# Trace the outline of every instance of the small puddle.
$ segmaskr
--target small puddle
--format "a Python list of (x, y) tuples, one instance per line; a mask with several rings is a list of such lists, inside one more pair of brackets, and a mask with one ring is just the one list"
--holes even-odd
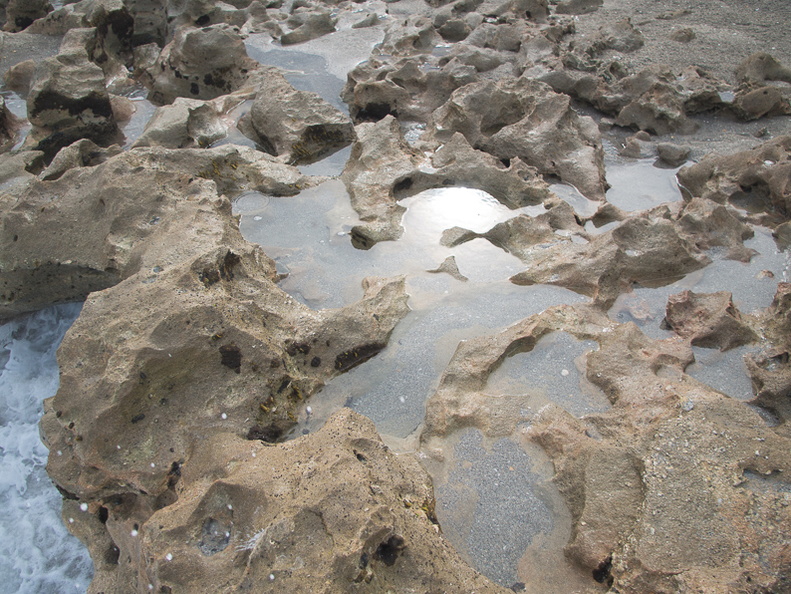
[(541, 448), (529, 441), (521, 430), (510, 438), (487, 439), (478, 429), (467, 428), (439, 441), (438, 450), (432, 450), (434, 457), (423, 454), (423, 462), (431, 474), (435, 486), (436, 512), (445, 537), (470, 564), (497, 583), (518, 592), (524, 591), (533, 594), (549, 592), (596, 592), (600, 590), (587, 574), (574, 567), (561, 552), (571, 537), (572, 517), (552, 478), (554, 473), (552, 463)]
[(534, 413), (550, 402), (561, 407), (574, 416), (581, 417), (587, 414), (607, 411), (611, 406), (605, 394), (585, 380), (586, 360), (588, 352), (599, 349), (595, 341), (580, 341), (567, 332), (554, 332), (541, 338), (532, 350), (511, 355), (492, 373), (487, 382), (486, 392), (496, 395), (510, 395), (525, 394), (529, 396), (529, 414)]
[(752, 400), (754, 396), (751, 381), (744, 360), (744, 356), (757, 350), (755, 346), (744, 346), (734, 348), (724, 352), (715, 349), (692, 347), (696, 361), (685, 369), (685, 373), (716, 390), (733, 398), (744, 401)]
[(459, 433), (454, 439), (455, 443), (445, 464), (450, 469), (445, 480), (440, 479), (435, 482), (436, 512), (445, 536), (461, 554), (466, 556), (475, 568), (500, 585), (510, 587), (519, 582), (516, 570), (520, 559), (536, 536), (550, 534), (554, 527), (552, 499), (545, 490), (550, 487), (549, 476), (533, 472), (531, 458), (519, 444), (509, 439), (499, 439), (490, 444), (477, 429), (469, 429)]
[(606, 178), (610, 188), (606, 193), (606, 198), (608, 202), (625, 211), (646, 210), (665, 203), (681, 201), (682, 197), (676, 178), (676, 172), (681, 168), (669, 169), (661, 168), (654, 166), (654, 159), (642, 159), (630, 162), (618, 159), (613, 162), (606, 162)]
[(136, 140), (140, 137), (156, 111), (156, 106), (151, 103), (146, 97), (147, 92), (143, 91), (142, 93), (134, 93), (127, 98), (133, 103), (134, 111), (128, 122), (122, 126), (121, 130), (125, 138), (123, 148), (128, 150)]

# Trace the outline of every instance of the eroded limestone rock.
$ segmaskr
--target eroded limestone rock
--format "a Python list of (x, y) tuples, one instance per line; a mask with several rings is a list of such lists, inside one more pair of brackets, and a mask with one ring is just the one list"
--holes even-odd
[(218, 107), (210, 102), (178, 97), (172, 104), (158, 107), (139, 138), (134, 142), (133, 147), (158, 146), (169, 148), (184, 148), (205, 147), (227, 135), (227, 127), (223, 124)]
[(665, 321), (668, 326), (680, 336), (689, 340), (692, 345), (725, 350), (755, 341), (757, 336), (750, 327), (742, 321), (741, 315), (732, 302), (731, 293), (724, 291), (708, 294), (697, 294), (690, 291), (685, 291), (680, 294), (670, 296), (668, 300)]
[(89, 60), (87, 53), (78, 51), (73, 53), (62, 53), (54, 57), (46, 59), (38, 65), (33, 83), (27, 98), (28, 118), (34, 128), (32, 136), (37, 142), (35, 148), (44, 152), (47, 160), (51, 160), (60, 149), (82, 138), (87, 138), (102, 146), (106, 146), (116, 140), (119, 133), (106, 87), (104, 73), (101, 68)]
[[(774, 432), (754, 410), (699, 383), (682, 373), (694, 358), (687, 342), (678, 339), (652, 340), (641, 333), (634, 324), (616, 324), (600, 313), (585, 306), (561, 306), (530, 317), (498, 333), (461, 342), (428, 403), (422, 444), (430, 455), (435, 440), (471, 426), (492, 437), (512, 434), (519, 419), (530, 422), (526, 435), (542, 446), (554, 463), (555, 481), (570, 508), (573, 524), (571, 538), (565, 549), (566, 557), (587, 570), (594, 579), (614, 589), (635, 592), (650, 588), (673, 592), (687, 588), (719, 589), (756, 583), (770, 589), (785, 584), (782, 536), (790, 525), (783, 503), (788, 465), (784, 452), (791, 442), (781, 431)], [(542, 336), (560, 330), (600, 344), (588, 354), (586, 379), (603, 390), (613, 404), (610, 410), (577, 418), (553, 403), (525, 419), (526, 395), (490, 396), (486, 390), (487, 379), (506, 357), (533, 349)], [(777, 530), (765, 539), (761, 532), (776, 522)], [(769, 549), (771, 561), (763, 562)]]
[[(395, 455), (383, 445), (371, 422), (346, 408), (336, 413), (318, 433), (286, 443), (267, 446), (222, 433), (196, 443), (191, 460), (179, 465), (173, 483), (179, 499), (138, 524), (126, 499), (111, 499), (92, 505), (93, 514), (79, 514), (79, 529), (89, 546), (104, 544), (93, 535), (110, 532), (118, 546), (117, 564), (105, 563), (98, 572), (93, 585), (112, 593), (131, 586), (144, 590), (151, 584), (154, 590), (187, 588), (192, 592), (228, 592), (252, 588), (264, 592), (368, 592), (407, 588), (419, 590), (506, 592), (472, 570), (437, 532), (433, 493), (428, 477), (413, 458)], [(103, 526), (96, 517), (102, 512), (107, 517)]]
[(249, 119), (242, 121), (246, 134), (272, 155), (282, 156), (288, 164), (304, 164), (317, 161), (350, 144), (354, 139), (354, 128), (352, 122), (343, 114), (314, 93), (295, 89), (278, 70), (270, 69), (265, 74), (249, 113)]
[(661, 285), (670, 283), (687, 273), (709, 264), (709, 259), (682, 236), (672, 222), (663, 218), (632, 217), (615, 229), (595, 237), (590, 243), (584, 244), (565, 242), (556, 244), (546, 249), (534, 249), (521, 258), (529, 265), (529, 269), (512, 277), (512, 282), (519, 284), (549, 283), (559, 285), (592, 297), (603, 306), (611, 305), (617, 295), (628, 290), (632, 283)]
[(152, 80), (150, 100), (159, 104), (171, 103), (177, 96), (198, 99), (211, 99), (238, 90), (258, 67), (258, 63), (248, 57), (242, 39), (230, 28), (223, 25), (216, 25), (199, 29), (184, 27), (177, 31), (172, 41), (165, 47), (154, 65), (148, 72)]
[(752, 150), (726, 155), (709, 155), (696, 164), (682, 169), (678, 174), (679, 183), (687, 194), (720, 203), (730, 203), (736, 206), (749, 206), (749, 210), (757, 213), (744, 215), (747, 220), (772, 227), (786, 221), (791, 210), (791, 137), (783, 136), (766, 142)]
[(6, 23), (3, 30), (14, 32), (23, 30), (30, 26), (34, 21), (45, 16), (52, 8), (48, 0), (9, 0), (5, 6), (5, 15)]
[(448, 139), (454, 132), (461, 132), (472, 146), (490, 153), (501, 159), (520, 158), (543, 174), (557, 175), (564, 181), (575, 186), (586, 196), (595, 200), (603, 199), (606, 188), (603, 165), (603, 154), (599, 130), (591, 119), (579, 115), (571, 108), (569, 96), (554, 93), (548, 85), (523, 78), (471, 83), (453, 92), (450, 99), (434, 113), (432, 125), (434, 136), (439, 140)]
[(389, 116), (374, 124), (362, 124), (356, 127), (357, 137), (348, 163), (341, 177), (349, 192), (353, 205), (364, 224), (353, 227), (352, 236), (356, 246), (367, 249), (379, 241), (398, 239), (403, 231), (399, 222), (405, 209), (397, 201), (427, 189), (458, 185), (487, 191), (504, 204), (512, 208), (538, 203), (549, 198), (548, 186), (537, 174), (536, 170), (517, 159), (506, 165), (488, 153), (473, 149), (461, 134), (453, 135), (447, 143), (428, 158), (405, 142), (397, 121)]
[(296, 8), (286, 22), (291, 30), (280, 37), (280, 42), (284, 45), (289, 45), (301, 43), (314, 39), (335, 31), (335, 27), (337, 20), (329, 12), (324, 9), (311, 9), (305, 6)]
[(201, 238), (184, 229), (182, 239), (177, 241), (171, 227), (180, 216), (202, 218), (214, 198), (207, 197), (202, 184), (210, 183), (217, 191), (233, 196), (248, 188), (283, 195), (295, 194), (310, 183), (293, 168), (278, 163), (251, 149), (225, 145), (216, 149), (138, 149), (121, 154), (95, 167), (84, 167), (80, 158), (61, 161), (78, 167), (60, 173), (55, 181), (38, 181), (21, 190), (20, 196), (7, 195), (0, 197), (3, 219), (0, 235), (0, 295), (0, 318), (31, 311), (52, 303), (82, 299), (90, 292), (106, 288), (136, 273), (143, 266), (163, 266), (162, 262), (147, 261), (144, 256), (156, 235), (162, 243), (172, 242), (173, 253), (186, 252)]

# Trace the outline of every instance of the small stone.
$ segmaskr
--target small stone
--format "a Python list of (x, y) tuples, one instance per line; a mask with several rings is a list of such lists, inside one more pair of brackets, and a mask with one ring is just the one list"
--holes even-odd
[(694, 31), (690, 28), (684, 28), (673, 31), (670, 35), (670, 39), (677, 42), (683, 43), (687, 43), (695, 39), (696, 35)]
[(678, 167), (682, 165), (687, 161), (691, 151), (691, 148), (669, 143), (659, 143), (657, 146), (657, 152), (661, 163), (671, 167)]

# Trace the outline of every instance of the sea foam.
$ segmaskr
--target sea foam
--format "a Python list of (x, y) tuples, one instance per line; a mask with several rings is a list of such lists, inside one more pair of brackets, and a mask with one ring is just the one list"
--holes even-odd
[(59, 377), (55, 353), (67, 330), (79, 314), (81, 304), (68, 304), (48, 308), (35, 313), (21, 316), (0, 326), (0, 457), (0, 505), (3, 511), (0, 515), (0, 585), (3, 592), (37, 593), (85, 592), (92, 577), (92, 564), (87, 551), (80, 541), (67, 531), (61, 520), (61, 496), (45, 472), (48, 451), (40, 440), (38, 424), (43, 411), (42, 401), (57, 392)]

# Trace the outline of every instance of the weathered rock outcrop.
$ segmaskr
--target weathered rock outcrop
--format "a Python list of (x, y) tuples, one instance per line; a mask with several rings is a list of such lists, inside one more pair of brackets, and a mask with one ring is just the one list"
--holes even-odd
[[(202, 446), (207, 442), (245, 444), (260, 450), (264, 464), (266, 449), (245, 440), (274, 442), (295, 423), (297, 407), (328, 379), (361, 363), (382, 350), (395, 324), (408, 311), (403, 279), (366, 279), (362, 300), (341, 310), (312, 311), (276, 288), (274, 265), (259, 249), (242, 239), (226, 198), (218, 195), (217, 188), (249, 187), (251, 175), (273, 175), (265, 189), (288, 188), (301, 177), (292, 169), (261, 158), (246, 164), (235, 146), (218, 151), (139, 149), (113, 157), (99, 165), (71, 168), (54, 181), (33, 183), (3, 220), (6, 243), (30, 258), (32, 243), (39, 243), (38, 299), (74, 298), (76, 290), (93, 290), (61, 348), (62, 380), (58, 394), (48, 403), (42, 431), (53, 453), (48, 470), (63, 492), (91, 506), (105, 521), (101, 533), (89, 542), (101, 582), (111, 591), (124, 591), (131, 584), (154, 579), (143, 566), (153, 553), (135, 537), (155, 512), (176, 502), (211, 501), (218, 487), (204, 484), (180, 499), (179, 478), (191, 468), (193, 457), (210, 455)], [(420, 538), (440, 538), (424, 515), (410, 527), (414, 514), (385, 490), (387, 506), (404, 510), (396, 520), (374, 516), (369, 533), (351, 535), (351, 568), (367, 553), (371, 566), (358, 567), (363, 580), (395, 580), (377, 567), (380, 559), (388, 569), (401, 553), (428, 568), (435, 562), (420, 551)], [(211, 555), (224, 537), (201, 517), (198, 555)], [(476, 577), (447, 548), (448, 564), (442, 583)], [(320, 579), (355, 580), (333, 555)], [(216, 182), (178, 170), (186, 158), (191, 172), (203, 158)], [(3, 311), (35, 306), (32, 294), (11, 299)], [(414, 496), (416, 507), (431, 505), (430, 493), (424, 489)], [(107, 575), (107, 554), (125, 559)], [(97, 281), (94, 287), (79, 279), (79, 271), (89, 271)], [(310, 483), (317, 493), (327, 494), (324, 479)], [(206, 478), (206, 465), (197, 462), (194, 477)], [(62, 226), (65, 219), (80, 225), (80, 234)], [(278, 496), (256, 478), (266, 497)], [(151, 546), (158, 550), (158, 543), (152, 523)], [(351, 488), (368, 490), (368, 485), (356, 481)], [(244, 544), (255, 534), (237, 534)], [(238, 579), (256, 579), (247, 569)], [(224, 171), (240, 177), (223, 181)], [(409, 471), (394, 467), (396, 477)], [(274, 569), (262, 566), (264, 578)], [(424, 548), (434, 554), (436, 543)], [(169, 510), (179, 518), (179, 506)]]
[(45, 16), (52, 8), (48, 0), (9, 0), (5, 3), (5, 23), (4, 30), (14, 32), (23, 30), (30, 26), (35, 20)]
[(605, 307), (611, 304), (618, 294), (628, 291), (632, 283), (659, 285), (668, 284), (688, 273), (701, 268), (709, 263), (709, 259), (681, 236), (673, 223), (665, 218), (636, 217), (628, 219), (615, 229), (594, 238), (587, 244), (565, 242), (556, 244), (546, 249), (534, 249), (521, 257), (529, 265), (529, 269), (512, 277), (512, 282), (519, 284), (549, 283), (559, 285), (594, 298), (595, 302)]
[(242, 39), (230, 28), (222, 24), (200, 29), (185, 27), (178, 30), (173, 39), (162, 51), (156, 62), (147, 72), (151, 79), (151, 100), (159, 104), (171, 103), (177, 96), (198, 99), (211, 99), (238, 90), (258, 67), (258, 63), (248, 57)]
[[(787, 133), (790, 69), (766, 52), (743, 57), (713, 49), (685, 64), (665, 53), (669, 67), (655, 59), (669, 44), (676, 54), (728, 46), (757, 25), (710, 26), (698, 6), (664, 13), (649, 3), (612, 5), (601, 0), (431, 0), (423, 2), (359, 4), (297, 0), (79, 0), (52, 9), (43, 1), (0, 0), (7, 86), (26, 97), (31, 131), (22, 151), (0, 154), (0, 320), (58, 302), (84, 299), (83, 311), (63, 341), (60, 391), (46, 403), (41, 429), (50, 449), (49, 471), (65, 498), (68, 525), (89, 546), (97, 570), (90, 592), (503, 592), (477, 573), (448, 546), (435, 518), (433, 489), (417, 458), (450, 470), (442, 456), (467, 427), (487, 437), (539, 444), (548, 456), (568, 511), (549, 538), (559, 564), (572, 563), (583, 588), (594, 581), (615, 592), (788, 591), (790, 521), (787, 513), (791, 448), (791, 286), (782, 282), (768, 309), (739, 313), (728, 292), (686, 292), (669, 297), (661, 330), (662, 302), (652, 305), (653, 326), (618, 322), (610, 308), (625, 293), (642, 294), (699, 270), (720, 254), (746, 264), (758, 253), (744, 244), (756, 223), (772, 228), (780, 247), (791, 246), (791, 137)], [(455, 341), (457, 329), (476, 337), (460, 342), (427, 406), (418, 455), (390, 453), (369, 421), (345, 409), (312, 434), (285, 442), (298, 418), (315, 431), (308, 402), (327, 382), (383, 352), (395, 327), (408, 313), (405, 278), (368, 277), (356, 302), (338, 309), (314, 311), (279, 288), (282, 275), (265, 252), (243, 239), (230, 200), (245, 192), (290, 196), (323, 180), (304, 176), (292, 165), (317, 161), (341, 146), (354, 144), (342, 178), (361, 221), (350, 232), (355, 247), (401, 237), (402, 199), (430, 188), (470, 186), (490, 193), (508, 208), (544, 204), (540, 215), (521, 214), (478, 233), (456, 226), (442, 233), (441, 255), (420, 268), (467, 281), (449, 248), (481, 238), (517, 257), (526, 269), (510, 279), (516, 284), (555, 284), (591, 298), (582, 305), (548, 308), (500, 331), (455, 327), (436, 342)], [(351, 70), (343, 95), (352, 117), (347, 118), (315, 95), (295, 90), (282, 75), (247, 56), (246, 44), (298, 44), (337, 31), (337, 36), (310, 45), (326, 58), (355, 26), (376, 46), (370, 59)], [(585, 341), (588, 351), (574, 361), (581, 374), (575, 406), (538, 389), (489, 392), (491, 375), (511, 356), (541, 349), (537, 343), (560, 332)], [(606, 134), (614, 157), (659, 157), (662, 166), (677, 167), (690, 158), (699, 161), (678, 174), (685, 200), (631, 213), (606, 202), (602, 134)], [(686, 374), (703, 365), (700, 347), (743, 358), (753, 386), (754, 399), (740, 402)], [(654, 142), (651, 136), (692, 132), (711, 116), (746, 148), (753, 137), (772, 140), (740, 154), (702, 156), (711, 149), (702, 134), (688, 137), (682, 145)], [(134, 148), (122, 153), (120, 130), (130, 97), (148, 89), (159, 108)], [(2, 106), (0, 153), (25, 130)], [(557, 591), (529, 582), (535, 566), (525, 555), (513, 590)], [(268, 153), (229, 145), (204, 148), (241, 130)], [(230, 111), (253, 98), (251, 112), (236, 131)], [(55, 58), (36, 35), (65, 36)], [(482, 290), (471, 272), (468, 283), (428, 278), (470, 292)], [(549, 183), (571, 183), (593, 202)], [(537, 291), (506, 287), (527, 303)], [(789, 43), (773, 33), (778, 57)], [(751, 246), (763, 250), (765, 232)]]
[(109, 500), (80, 527), (86, 541), (104, 529), (96, 517), (104, 509), (107, 529), (119, 545), (118, 565), (104, 564), (93, 583), (109, 593), (127, 587), (145, 590), (151, 584), (155, 591), (186, 589), (192, 592), (230, 592), (252, 588), (262, 592), (366, 592), (394, 590), (504, 592), (468, 567), (437, 532), (433, 494), (429, 478), (411, 457), (397, 457), (383, 445), (370, 421), (346, 409), (336, 413), (318, 433), (286, 443), (266, 446), (225, 432), (196, 443), (191, 461), (181, 465), (173, 483), (179, 501), (155, 512), (145, 523), (136, 524), (125, 501)]
[(133, 147), (159, 146), (170, 148), (186, 148), (205, 147), (227, 135), (227, 127), (222, 123), (220, 107), (210, 102), (183, 98), (179, 96), (172, 104), (158, 107), (139, 138), (134, 143)]
[[(559, 307), (531, 317), (497, 334), (460, 343), (427, 407), (426, 424), (422, 439), (430, 454), (435, 439), (473, 425), (489, 436), (510, 435), (525, 410), (526, 395), (490, 397), (485, 389), (488, 377), (507, 356), (532, 350), (541, 337), (558, 330), (600, 343), (587, 357), (587, 379), (605, 391), (614, 408), (578, 419), (552, 403), (531, 417), (527, 435), (541, 445), (553, 461), (556, 481), (570, 508), (574, 527), (565, 555), (588, 570), (596, 580), (621, 591), (678, 591), (686, 588), (721, 589), (757, 584), (769, 590), (786, 587), (783, 553), (766, 560), (764, 547), (782, 551), (780, 534), (790, 528), (784, 509), (783, 477), (789, 469), (783, 452), (791, 445), (788, 438), (772, 431), (758, 414), (682, 374), (693, 358), (688, 346), (673, 339), (658, 342), (647, 338), (632, 324), (618, 325), (586, 308)], [(763, 532), (774, 524), (777, 531)]]
[(276, 69), (267, 69), (249, 113), (249, 118), (241, 122), (246, 134), (270, 154), (283, 157), (288, 164), (303, 164), (317, 161), (350, 144), (354, 139), (354, 128), (352, 122), (343, 114), (314, 93), (296, 90)]
[(665, 321), (668, 327), (681, 337), (689, 340), (692, 345), (725, 350), (755, 341), (757, 337), (751, 328), (742, 321), (740, 312), (734, 306), (730, 293), (724, 291), (710, 294), (697, 294), (690, 291), (686, 291), (680, 294), (669, 296)]
[[(80, 44), (75, 44), (75, 51), (61, 54), (45, 60), (39, 64), (27, 99), (28, 119), (34, 127), (32, 137), (36, 141), (35, 148), (43, 151), (47, 160), (51, 160), (60, 149), (80, 139), (87, 138), (102, 146), (107, 146), (118, 138), (119, 132), (105, 84), (105, 76), (101, 68), (91, 61)], [(63, 45), (69, 45), (69, 37)]]
[(592, 119), (578, 115), (571, 107), (569, 96), (554, 93), (546, 84), (522, 78), (489, 82), (475, 82), (454, 91), (449, 101), (437, 110), (433, 117), (433, 134), (439, 140), (446, 140), (455, 132), (461, 132), (472, 146), (490, 153), (501, 159), (520, 158), (543, 174), (557, 175), (562, 180), (577, 187), (584, 195), (595, 200), (602, 200), (607, 186), (604, 178), (603, 157), (600, 134)]
[[(310, 183), (294, 169), (276, 162), (251, 149), (226, 145), (215, 149), (184, 149), (176, 151), (161, 149), (137, 149), (120, 155), (96, 167), (78, 167), (61, 174), (56, 180), (33, 183), (18, 196), (7, 195), (0, 198), (3, 214), (0, 265), (0, 318), (39, 308), (47, 304), (82, 299), (89, 293), (111, 286), (147, 267), (163, 266), (162, 254), (152, 260), (146, 255), (151, 241), (170, 246), (174, 253), (188, 253), (197, 240), (195, 232), (175, 223), (182, 217), (200, 219), (215, 208), (211, 203), (219, 199), (207, 194), (204, 186), (209, 179), (214, 190), (234, 196), (246, 188), (283, 195), (293, 194)], [(227, 204), (214, 214), (215, 228), (211, 234), (216, 236), (222, 228), (219, 221), (230, 212)]]
[(374, 124), (362, 124), (356, 127), (357, 136), (349, 161), (341, 177), (346, 185), (354, 207), (364, 224), (355, 226), (351, 235), (357, 247), (367, 249), (379, 241), (398, 239), (403, 231), (399, 222), (405, 209), (397, 201), (432, 187), (463, 186), (485, 190), (510, 208), (539, 203), (549, 197), (547, 186), (539, 176), (536, 169), (527, 165), (518, 158), (506, 165), (488, 153), (473, 149), (461, 134), (456, 134), (428, 158), (405, 142), (397, 121), (391, 115)]
[(742, 207), (748, 206), (751, 214), (743, 215), (746, 219), (756, 223), (774, 227), (788, 220), (791, 209), (791, 137), (783, 136), (767, 142), (751, 150), (728, 155), (709, 155), (696, 164), (679, 170), (678, 177), (681, 187), (690, 196), (696, 196), (722, 204), (729, 203)]

